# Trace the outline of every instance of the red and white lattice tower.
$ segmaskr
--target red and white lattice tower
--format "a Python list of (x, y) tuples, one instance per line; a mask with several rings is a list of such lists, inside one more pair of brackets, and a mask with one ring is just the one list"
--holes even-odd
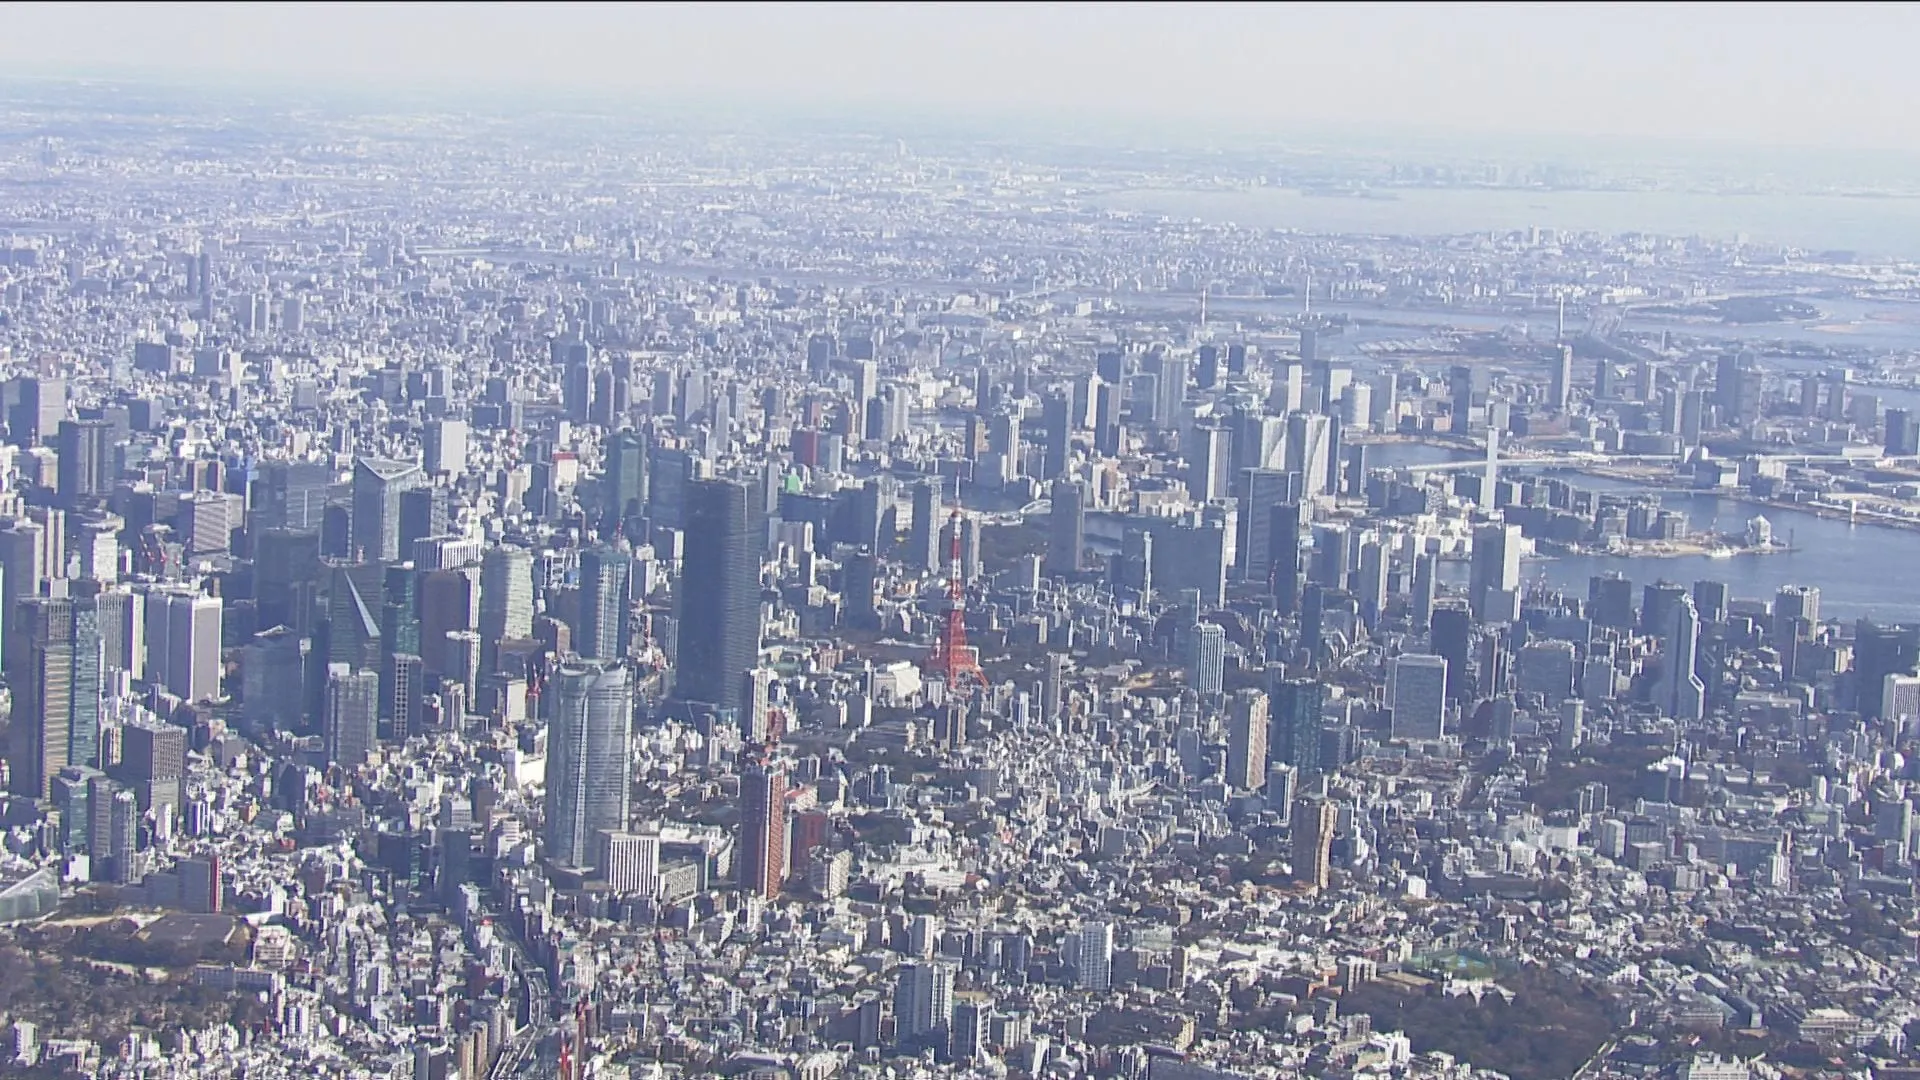
[(963, 516), (957, 507), (950, 516), (948, 607), (943, 628), (938, 636), (928, 663), (928, 673), (943, 676), (950, 694), (969, 695), (973, 690), (984, 688), (989, 684), (974, 651), (967, 643), (964, 625), (965, 603), (965, 584), (961, 539)]

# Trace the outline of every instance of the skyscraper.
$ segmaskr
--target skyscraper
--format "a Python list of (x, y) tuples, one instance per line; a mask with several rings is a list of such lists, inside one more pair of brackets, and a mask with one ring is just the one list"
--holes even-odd
[(978, 1063), (986, 1053), (992, 1009), (990, 999), (983, 996), (970, 996), (957, 1002), (952, 1014), (948, 1044), (948, 1058), (955, 1062)]
[(1726, 582), (1711, 580), (1697, 580), (1692, 585), (1691, 594), (1703, 622), (1719, 622), (1725, 620), (1731, 597), (1730, 588)]
[(1552, 364), (1547, 404), (1554, 411), (1563, 413), (1567, 411), (1570, 401), (1573, 365), (1573, 346), (1563, 344), (1555, 346), (1550, 359)]
[(1344, 589), (1349, 562), (1349, 537), (1356, 534), (1344, 524), (1316, 525), (1313, 530), (1313, 546), (1308, 577), (1314, 582), (1329, 590)]
[(1468, 595), (1471, 610), (1477, 619), (1486, 620), (1501, 613), (1497, 602), (1490, 608), (1493, 593), (1517, 594), (1520, 584), (1521, 531), (1517, 525), (1489, 524), (1474, 528)]
[(625, 830), (628, 823), (633, 692), (629, 669), (618, 664), (598, 663), (563, 664), (552, 681), (553, 710), (550, 719), (546, 781), (547, 801), (544, 840), (548, 859), (565, 866), (589, 867), (599, 847), (599, 832)]
[(1077, 572), (1084, 543), (1085, 514), (1084, 493), (1079, 483), (1069, 478), (1061, 477), (1054, 480), (1049, 489), (1051, 504), (1046, 555), (1046, 570), (1049, 575), (1067, 576)]
[(1317, 891), (1326, 889), (1330, 883), (1331, 845), (1338, 819), (1337, 807), (1325, 799), (1302, 799), (1296, 802), (1291, 815), (1292, 865), (1295, 880)]
[(1426, 633), (1430, 625), (1436, 595), (1437, 555), (1422, 551), (1415, 555), (1409, 600), (1411, 628), (1415, 634)]
[(324, 509), (328, 502), (330, 489), (336, 478), (332, 469), (322, 463), (310, 462), (272, 461), (264, 464), (256, 487), (255, 513), (259, 519), (254, 528), (314, 529), (320, 526)]
[(1485, 405), (1488, 387), (1487, 369), (1482, 366), (1463, 364), (1450, 367), (1448, 379), (1449, 392), (1452, 404), (1452, 431), (1456, 434), (1466, 434), (1473, 423), (1483, 418), (1479, 415)]
[(161, 817), (176, 811), (182, 804), (187, 732), (183, 727), (163, 722), (138, 722), (123, 725), (121, 729), (122, 749), (115, 776), (134, 791), (142, 812), (153, 811)]
[(740, 841), (739, 884), (743, 891), (769, 899), (778, 897), (786, 878), (788, 784), (785, 768), (782, 764), (757, 761), (745, 768), (740, 781)]
[(1705, 688), (1696, 671), (1700, 623), (1691, 598), (1682, 592), (1672, 605), (1662, 634), (1662, 654), (1661, 671), (1654, 688), (1654, 701), (1664, 714), (1680, 720), (1701, 720), (1704, 714)]
[(764, 543), (763, 502), (748, 485), (731, 479), (697, 480), (688, 488), (686, 546), (682, 577), (676, 596), (678, 637), (674, 694), (683, 700), (703, 702), (728, 710), (741, 705), (741, 674), (756, 665), (760, 634), (760, 554)]
[(1199, 622), (1189, 628), (1187, 675), (1189, 686), (1203, 696), (1218, 695), (1223, 689), (1226, 634), (1224, 627), (1212, 622)]
[(1434, 655), (1404, 654), (1389, 661), (1387, 694), (1391, 712), (1391, 734), (1394, 739), (1435, 740), (1443, 737), (1448, 665), (1446, 658)]
[(393, 740), (403, 742), (412, 734), (420, 730), (426, 683), (424, 661), (417, 654), (402, 652), (389, 652), (383, 656), (380, 673), (380, 716)]
[(625, 656), (628, 642), (628, 578), (632, 557), (628, 550), (609, 544), (600, 544), (582, 552), (580, 566), (580, 627), (574, 642), (575, 651), (584, 659), (613, 660)]
[(18, 398), (8, 417), (9, 437), (14, 445), (27, 448), (38, 446), (55, 435), (58, 425), (67, 416), (68, 386), (65, 378), (28, 376), (17, 380)]
[(1275, 681), (1270, 688), (1270, 733), (1268, 742), (1272, 760), (1291, 766), (1305, 774), (1320, 772), (1321, 740), (1324, 727), (1322, 717), (1326, 688), (1320, 683), (1310, 679), (1284, 679)]
[[(1297, 500), (1302, 481), (1295, 475), (1281, 470), (1251, 468), (1241, 474), (1242, 492), (1238, 525), (1241, 534), (1235, 551), (1239, 578), (1259, 582), (1268, 581), (1276, 554), (1276, 524), (1284, 528), (1286, 520), (1276, 518), (1275, 507)], [(1297, 510), (1293, 519), (1296, 526), (1292, 536), (1297, 554)], [(1284, 544), (1288, 537), (1280, 536), (1277, 543)]]
[(1243, 689), (1234, 694), (1230, 703), (1228, 734), (1227, 782), (1234, 789), (1247, 791), (1258, 790), (1265, 783), (1269, 754), (1269, 703), (1266, 693), (1255, 689)]
[(1227, 496), (1231, 463), (1231, 448), (1232, 434), (1228, 428), (1217, 426), (1196, 428), (1193, 433), (1197, 443), (1187, 455), (1187, 487), (1189, 498), (1200, 504)]
[(1920, 627), (1908, 625), (1879, 625), (1863, 618), (1856, 625), (1854, 640), (1854, 661), (1857, 708), (1863, 717), (1874, 719), (1883, 718), (1884, 688), (1888, 677), (1912, 675), (1920, 664)]
[(378, 563), (333, 565), (329, 577), (326, 628), (326, 660), (330, 663), (345, 663), (357, 668), (377, 670), (381, 656), (381, 618), (384, 606), (385, 569)]
[(384, 562), (398, 561), (400, 555), (400, 496), (405, 492), (423, 485), (426, 478), (418, 466), (408, 462), (361, 458), (355, 464), (352, 485), (351, 547), (361, 560)]
[(946, 564), (947, 553), (940, 543), (942, 521), (941, 512), (940, 484), (934, 480), (924, 480), (914, 486), (912, 500), (912, 519), (908, 549), (905, 561), (911, 569), (926, 573), (939, 573)]
[(466, 471), (468, 447), (468, 428), (465, 420), (453, 419), (437, 419), (427, 423), (423, 432), (423, 454), (424, 472), (430, 476), (448, 475), (457, 478)]
[(1771, 612), (1770, 641), (1777, 650), (1786, 651), (1800, 626), (1811, 629), (1820, 619), (1820, 595), (1817, 587), (1792, 585), (1786, 585), (1777, 590)]
[(10, 763), (13, 790), (22, 796), (48, 798), (54, 777), (69, 765), (94, 766), (99, 756), (99, 723), (101, 646), (91, 600), (40, 597), (23, 600), (16, 612), (16, 621), (9, 629), (7, 648), (17, 655), (9, 666), (14, 684)]
[(324, 686), (322, 729), (324, 754), (328, 763), (354, 769), (366, 762), (377, 740), (379, 679), (376, 671), (357, 671), (345, 664), (328, 664)]
[(1071, 449), (1072, 421), (1071, 399), (1063, 393), (1053, 393), (1046, 398), (1042, 405), (1043, 424), (1046, 440), (1044, 463), (1044, 479), (1052, 480), (1066, 473)]
[(1614, 571), (1589, 578), (1588, 614), (1595, 625), (1622, 630), (1632, 629), (1635, 621), (1632, 581)]
[(1047, 653), (1044, 662), (1039, 707), (1040, 719), (1049, 724), (1057, 724), (1064, 714), (1066, 702), (1066, 688), (1067, 672), (1070, 656), (1062, 651)]
[(142, 875), (139, 863), (139, 810), (135, 793), (125, 790), (115, 790), (106, 800), (107, 829), (101, 830), (108, 835), (105, 879), (118, 884), (137, 882)]
[(1328, 417), (1294, 412), (1287, 419), (1285, 466), (1287, 471), (1299, 473), (1303, 477), (1304, 490), (1307, 495), (1330, 493), (1329, 482), (1332, 475), (1330, 421)]
[(1268, 547), (1269, 573), (1276, 610), (1281, 615), (1294, 615), (1299, 605), (1301, 588), (1300, 541), (1303, 521), (1302, 507), (1296, 499), (1273, 505), (1269, 512)]
[(1082, 924), (1077, 936), (1078, 953), (1075, 970), (1075, 983), (1081, 989), (1103, 993), (1111, 988), (1114, 945), (1114, 929), (1112, 923), (1098, 921)]
[[(21, 600), (38, 595), (41, 591), (46, 541), (44, 531), (34, 523), (17, 521), (0, 529), (0, 633), (9, 633), (18, 614), (17, 607)], [(15, 650), (5, 650), (4, 661), (10, 675), (15, 658), (19, 655)]]
[(491, 671), (499, 642), (531, 638), (534, 609), (532, 555), (526, 549), (512, 546), (500, 546), (488, 551), (482, 561), (479, 602), (478, 627), (483, 646), (483, 666)]
[(88, 501), (111, 494), (115, 478), (115, 433), (112, 423), (103, 419), (61, 420), (58, 430), (58, 451), (57, 486), (62, 506), (72, 509)]
[(215, 699), (221, 694), (221, 648), (224, 605), (221, 598), (177, 592), (150, 593), (146, 604), (149, 678), (164, 685), (169, 692), (191, 703)]
[(632, 429), (624, 429), (613, 435), (608, 441), (602, 485), (602, 533), (610, 534), (626, 522), (640, 515), (647, 501), (648, 447), (646, 436)]
[(916, 961), (900, 965), (896, 979), (894, 1001), (895, 1031), (897, 1042), (904, 1047), (944, 1045), (953, 1010), (953, 968), (945, 962)]
[(469, 566), (430, 571), (424, 575), (419, 586), (421, 655), (427, 672), (437, 675), (450, 671), (447, 649), (447, 635), (452, 632), (477, 630), (478, 569)]
[(864, 548), (849, 555), (842, 563), (842, 592), (845, 619), (847, 626), (868, 629), (879, 627), (879, 560), (871, 550)]
[(1362, 616), (1369, 630), (1374, 630), (1387, 609), (1389, 556), (1385, 546), (1379, 539), (1370, 538), (1362, 542), (1359, 568), (1350, 579), (1351, 590), (1360, 606)]

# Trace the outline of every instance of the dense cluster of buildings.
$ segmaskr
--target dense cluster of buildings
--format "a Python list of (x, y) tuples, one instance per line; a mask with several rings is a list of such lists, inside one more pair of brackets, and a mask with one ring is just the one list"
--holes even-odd
[[(1830, 351), (1814, 361), (1749, 340), (1619, 328), (1622, 304), (1867, 284), (1865, 268), (1698, 241), (1519, 234), (1422, 243), (1250, 231), (1099, 211), (1081, 189), (1126, 174), (836, 140), (734, 142), (553, 128), (418, 136), (345, 119), (205, 155), (194, 119), (0, 153), (0, 363), (0, 668), (9, 695), (0, 912), (8, 944), (33, 950), (112, 916), (180, 958), (152, 992), (257, 998), (258, 1016), (188, 1027), (133, 1019), (106, 1041), (17, 995), (0, 1008), (0, 1065), (116, 1077), (903, 1076), (1545, 1076), (1428, 1018), (1476, 1008), (1576, 1015), (1558, 1043), (1589, 1076), (1771, 1077), (1779, 1060), (1845, 1070), (1904, 1061), (1916, 1010), (1914, 747), (1920, 713), (1920, 626), (1823, 616), (1817, 583), (1743, 597), (1721, 582), (1598, 574), (1581, 590), (1526, 579), (1534, 555), (1710, 549), (1749, 559), (1780, 545), (1765, 522), (1706, 539), (1651, 489), (1676, 486), (1908, 526), (1918, 414), (1882, 403), (1902, 358)], [(1534, 319), (1529, 328), (1370, 333), (1366, 304)], [(1874, 266), (1873, 288), (1913, 287), (1914, 267)]]

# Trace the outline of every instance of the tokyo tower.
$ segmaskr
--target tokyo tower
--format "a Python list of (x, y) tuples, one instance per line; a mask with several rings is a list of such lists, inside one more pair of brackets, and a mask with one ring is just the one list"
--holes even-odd
[(989, 685), (978, 661), (976, 651), (967, 644), (964, 624), (965, 602), (965, 586), (961, 544), (962, 514), (956, 507), (950, 515), (948, 606), (943, 627), (932, 649), (927, 666), (929, 674), (942, 675), (951, 693), (964, 694)]

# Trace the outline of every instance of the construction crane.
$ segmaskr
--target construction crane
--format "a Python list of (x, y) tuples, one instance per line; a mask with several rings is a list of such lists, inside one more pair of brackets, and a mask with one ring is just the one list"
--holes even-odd
[(537, 719), (540, 715), (540, 701), (545, 688), (547, 677), (544, 663), (537, 663), (530, 666), (525, 694), (525, 704), (529, 717)]
[(559, 1080), (580, 1080), (584, 1076), (586, 1064), (585, 1057), (588, 1029), (588, 1000), (584, 996), (576, 1002), (574, 1009), (574, 1027), (570, 1037), (563, 1029), (561, 1037), (558, 1074)]

